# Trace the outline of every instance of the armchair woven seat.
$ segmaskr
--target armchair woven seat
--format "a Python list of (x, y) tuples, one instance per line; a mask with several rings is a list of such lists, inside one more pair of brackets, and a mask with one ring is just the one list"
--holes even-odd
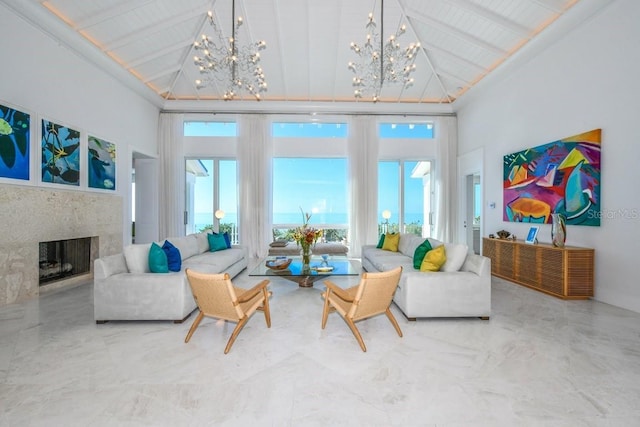
[(264, 280), (248, 290), (234, 286), (228, 274), (205, 274), (186, 269), (185, 272), (192, 290), (193, 295), (198, 307), (199, 312), (190, 329), (185, 339), (185, 343), (188, 343), (204, 316), (216, 318), (237, 323), (229, 339), (224, 351), (225, 355), (229, 352), (236, 338), (253, 313), (257, 310), (263, 311), (268, 329), (271, 325), (269, 299), (271, 292), (267, 291), (268, 280)]
[(402, 332), (395, 318), (389, 309), (402, 272), (402, 266), (389, 271), (372, 273), (366, 272), (362, 274), (359, 284), (347, 289), (342, 289), (329, 280), (324, 282), (328, 289), (322, 295), (324, 299), (324, 306), (322, 318), (322, 329), (325, 329), (329, 313), (336, 311), (343, 317), (360, 345), (361, 349), (366, 353), (366, 347), (355, 322), (362, 320), (384, 313), (391, 322), (399, 336), (402, 337)]

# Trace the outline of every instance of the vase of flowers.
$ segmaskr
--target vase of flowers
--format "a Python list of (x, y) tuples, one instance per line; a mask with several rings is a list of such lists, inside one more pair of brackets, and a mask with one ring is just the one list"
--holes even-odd
[(303, 271), (310, 269), (310, 262), (312, 253), (311, 248), (323, 234), (321, 230), (309, 226), (311, 215), (301, 210), (303, 217), (303, 222), (302, 226), (296, 228), (294, 231), (293, 237), (297, 244), (301, 248), (302, 266)]

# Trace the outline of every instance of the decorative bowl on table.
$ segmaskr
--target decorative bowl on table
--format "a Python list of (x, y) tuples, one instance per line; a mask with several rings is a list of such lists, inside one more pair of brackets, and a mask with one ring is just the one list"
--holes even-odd
[(278, 259), (267, 260), (265, 263), (266, 267), (267, 267), (273, 270), (284, 270), (288, 268), (292, 261), (292, 259), (290, 258), (276, 258)]

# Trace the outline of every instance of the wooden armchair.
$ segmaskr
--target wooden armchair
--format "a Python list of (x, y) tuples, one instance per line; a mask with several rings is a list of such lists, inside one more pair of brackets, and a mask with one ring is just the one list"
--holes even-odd
[(402, 266), (386, 272), (366, 273), (362, 274), (360, 282), (357, 286), (346, 289), (342, 289), (329, 280), (324, 282), (327, 287), (326, 292), (322, 294), (325, 301), (322, 318), (322, 329), (324, 329), (330, 312), (336, 311), (344, 318), (364, 352), (366, 352), (366, 347), (359, 331), (356, 326), (355, 322), (384, 313), (391, 322), (400, 337), (402, 337), (402, 332), (395, 318), (389, 308), (402, 272)]
[(272, 293), (267, 290), (268, 280), (264, 280), (248, 290), (234, 286), (231, 281), (228, 273), (220, 274), (205, 274), (186, 269), (185, 273), (189, 281), (193, 295), (199, 309), (199, 313), (193, 323), (185, 339), (187, 344), (204, 316), (238, 322), (227, 343), (224, 353), (228, 353), (241, 330), (255, 311), (260, 310), (264, 312), (267, 327), (271, 326), (269, 306), (269, 298)]

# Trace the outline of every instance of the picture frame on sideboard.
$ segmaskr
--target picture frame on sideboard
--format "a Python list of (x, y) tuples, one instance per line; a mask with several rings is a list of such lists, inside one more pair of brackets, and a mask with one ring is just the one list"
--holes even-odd
[(526, 238), (525, 243), (530, 244), (536, 244), (537, 242), (537, 235), (539, 230), (539, 226), (531, 226), (528, 233)]

